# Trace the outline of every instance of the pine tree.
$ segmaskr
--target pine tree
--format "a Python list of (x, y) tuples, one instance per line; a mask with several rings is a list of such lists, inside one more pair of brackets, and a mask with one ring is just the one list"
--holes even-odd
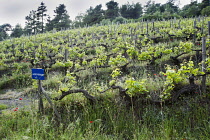
[(100, 21), (102, 21), (104, 17), (103, 16), (104, 11), (103, 11), (101, 3), (100, 5), (98, 5), (94, 8), (90, 7), (87, 11), (86, 13), (88, 13), (84, 16), (83, 20), (84, 24), (92, 25), (95, 24), (100, 23)]
[(70, 27), (71, 20), (69, 19), (70, 17), (67, 12), (66, 7), (64, 4), (60, 4), (58, 8), (57, 6), (55, 11), (54, 9), (54, 13), (56, 14), (54, 18), (55, 19), (49, 20), (48, 19), (47, 28), (48, 32), (49, 30), (53, 30), (55, 28), (57, 30), (62, 30), (64, 27), (65, 29)]
[(143, 13), (142, 9), (143, 11), (143, 9), (141, 5), (141, 4), (138, 3), (130, 5), (129, 3), (125, 5), (122, 5), (122, 7), (120, 9), (121, 16), (125, 18), (132, 19), (138, 19)]
[(203, 8), (207, 8), (205, 7), (210, 6), (210, 1), (208, 0), (202, 0), (201, 5), (201, 11)]
[(38, 8), (37, 11), (37, 15), (38, 25), (42, 26), (40, 27), (41, 29), (41, 33), (45, 32), (44, 31), (44, 21), (46, 16), (47, 18), (47, 14), (44, 14), (48, 11), (47, 10), (45, 5), (42, 1), (41, 4)]
[(119, 16), (119, 10), (118, 3), (113, 1), (108, 1), (110, 2), (106, 3), (107, 9), (105, 13), (105, 18), (108, 19), (114, 20), (115, 18)]
[(35, 10), (31, 10), (29, 15), (25, 17), (26, 21), (25, 23), (26, 23), (25, 29), (25, 33), (28, 34), (36, 34), (38, 30), (37, 29), (38, 22), (37, 21), (37, 12)]

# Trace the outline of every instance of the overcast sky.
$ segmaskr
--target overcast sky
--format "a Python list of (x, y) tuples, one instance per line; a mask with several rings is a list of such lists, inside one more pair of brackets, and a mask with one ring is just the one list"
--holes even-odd
[[(80, 13), (85, 13), (86, 10), (90, 8), (90, 6), (94, 7), (97, 5), (102, 4), (104, 10), (106, 8), (105, 4), (111, 0), (0, 0), (0, 25), (5, 24), (3, 23), (8, 23), (14, 26), (18, 23), (22, 25), (23, 28), (25, 21), (25, 17), (29, 14), (31, 10), (35, 10), (39, 7), (41, 2), (43, 1), (47, 7), (47, 14), (51, 15), (52, 18), (54, 13), (53, 11), (60, 5), (58, 4), (65, 4), (67, 10), (71, 20), (74, 20), (76, 16)], [(132, 3), (132, 2), (136, 3), (138, 2), (142, 4), (143, 5), (145, 5), (148, 0), (114, 0), (114, 1), (119, 3), (119, 5), (126, 4), (127, 2)], [(180, 0), (181, 7), (182, 6), (190, 3), (191, 0)], [(169, 0), (155, 0), (156, 2), (161, 3), (165, 3)]]

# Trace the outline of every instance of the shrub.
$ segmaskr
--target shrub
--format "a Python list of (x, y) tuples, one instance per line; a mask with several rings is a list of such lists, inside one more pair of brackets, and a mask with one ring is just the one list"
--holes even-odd
[(8, 108), (8, 106), (4, 104), (0, 104), (0, 110), (3, 110)]

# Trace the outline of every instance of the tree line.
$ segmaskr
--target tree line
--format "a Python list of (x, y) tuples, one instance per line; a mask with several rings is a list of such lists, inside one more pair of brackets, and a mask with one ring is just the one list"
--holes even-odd
[(23, 29), (19, 23), (13, 29), (9, 23), (0, 25), (0, 41), (8, 38), (9, 36), (6, 31), (12, 31), (9, 37), (19, 37), (23, 35), (30, 35), (54, 30), (58, 31), (66, 29), (78, 27), (91, 26), (96, 24), (100, 24), (104, 25), (112, 23), (112, 22), (117, 23), (123, 23), (127, 21), (133, 20), (135, 21), (150, 20), (154, 19), (157, 20), (170, 19), (176, 17), (176, 18), (187, 17), (193, 17), (203, 15), (210, 16), (210, 4), (209, 0), (202, 0), (201, 4), (196, 1), (191, 1), (191, 3), (186, 5), (182, 8), (179, 8), (179, 5), (175, 4), (177, 0), (168, 0), (165, 4), (157, 3), (154, 1), (150, 0), (143, 6), (139, 3), (128, 3), (121, 6), (113, 0), (106, 3), (106, 10), (102, 10), (102, 5), (100, 4), (94, 7), (91, 6), (85, 13), (81, 13), (76, 16), (74, 21), (71, 21), (66, 8), (65, 4), (60, 4), (54, 11), (55, 15), (52, 19), (47, 13), (47, 6), (42, 1), (40, 5), (36, 10), (29, 11), (29, 15), (25, 16), (25, 26)]

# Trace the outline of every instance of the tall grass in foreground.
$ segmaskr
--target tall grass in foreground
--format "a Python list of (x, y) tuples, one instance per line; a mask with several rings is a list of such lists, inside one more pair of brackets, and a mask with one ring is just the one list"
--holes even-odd
[(22, 109), (8, 112), (4, 112), (0, 116), (0, 139), (5, 140), (53, 140), (94, 140), (128, 140), (132, 139), (137, 140), (179, 140), (208, 140), (210, 137), (210, 123), (208, 106), (200, 106), (196, 104), (191, 104), (186, 107), (182, 105), (177, 104), (170, 107), (165, 107), (161, 108), (156, 106), (150, 105), (146, 107), (134, 112), (133, 108), (128, 109), (121, 105), (111, 102), (106, 101), (94, 106), (78, 103), (65, 104), (60, 110), (63, 122), (59, 125), (52, 121), (51, 109), (50, 108), (46, 110), (45, 115), (39, 115), (35, 109)]

